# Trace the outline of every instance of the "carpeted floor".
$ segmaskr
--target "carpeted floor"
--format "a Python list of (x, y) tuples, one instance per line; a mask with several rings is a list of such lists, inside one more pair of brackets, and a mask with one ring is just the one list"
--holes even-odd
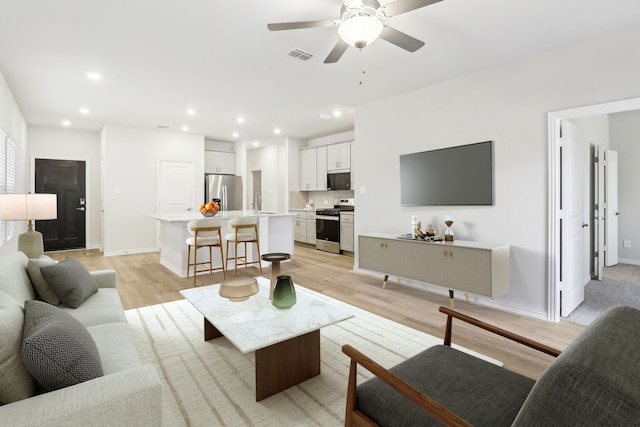
[(606, 267), (603, 271), (603, 281), (591, 280), (585, 287), (585, 300), (571, 313), (565, 317), (567, 321), (581, 325), (588, 325), (601, 314), (611, 308), (624, 305), (631, 306), (640, 309), (640, 266), (625, 264), (620, 264), (610, 267)]
[[(390, 367), (432, 345), (442, 343), (442, 339), (420, 332), (325, 296), (318, 296), (355, 313), (355, 318), (321, 329), (321, 375), (313, 378), (259, 402), (255, 402), (254, 353), (243, 355), (224, 338), (203, 342), (203, 317), (185, 300), (178, 301), (127, 311), (126, 315), (143, 363), (153, 363), (163, 381), (163, 426), (344, 426), (344, 411), (349, 360), (341, 351), (341, 346), (348, 343), (373, 358), (384, 366)], [(359, 382), (371, 375), (361, 367), (359, 371)]]

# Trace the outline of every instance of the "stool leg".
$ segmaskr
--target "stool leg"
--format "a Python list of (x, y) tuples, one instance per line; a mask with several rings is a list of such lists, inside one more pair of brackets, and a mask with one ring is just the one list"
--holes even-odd
[(210, 268), (209, 266), (210, 275), (214, 274), (213, 273), (213, 269), (212, 254), (212, 246), (209, 246), (209, 250), (210, 262), (209, 260)]
[(223, 252), (222, 244), (220, 244), (219, 248), (221, 256), (221, 261), (223, 272), (223, 277), (226, 281), (226, 271), (225, 260)]
[(197, 266), (197, 255), (198, 249), (197, 242), (194, 243), (196, 243), (194, 246), (194, 263), (193, 280), (193, 284), (194, 288), (196, 286)]
[(189, 278), (190, 263), (190, 259), (191, 245), (188, 245), (188, 249), (187, 266), (187, 278)]

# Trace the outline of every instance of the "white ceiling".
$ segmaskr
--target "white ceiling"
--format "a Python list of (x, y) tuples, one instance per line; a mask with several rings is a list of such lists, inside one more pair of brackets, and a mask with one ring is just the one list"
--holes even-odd
[[(29, 125), (59, 127), (64, 118), (72, 122), (71, 129), (99, 130), (105, 123), (156, 129), (159, 124), (177, 130), (186, 125), (191, 133), (202, 134), (208, 139), (231, 141), (235, 130), (242, 140), (272, 139), (275, 126), (283, 130), (281, 136), (308, 139), (353, 129), (353, 108), (369, 102), (589, 38), (640, 24), (640, 0), (447, 0), (389, 19), (384, 23), (426, 42), (425, 47), (411, 54), (380, 39), (361, 51), (351, 47), (336, 64), (322, 64), (338, 38), (335, 27), (273, 32), (267, 31), (267, 23), (339, 18), (340, 0), (121, 0), (96, 1), (78, 0), (0, 0), (0, 67)], [(287, 51), (298, 48), (318, 55), (305, 62), (286, 56)], [(99, 82), (89, 82), (84, 73), (95, 70), (104, 76)], [(331, 115), (336, 108), (343, 111), (342, 117), (320, 120), (319, 115)], [(83, 116), (77, 109), (87, 106), (92, 112)], [(186, 114), (188, 107), (198, 111), (193, 117)], [(247, 118), (244, 124), (235, 123), (238, 116)]]

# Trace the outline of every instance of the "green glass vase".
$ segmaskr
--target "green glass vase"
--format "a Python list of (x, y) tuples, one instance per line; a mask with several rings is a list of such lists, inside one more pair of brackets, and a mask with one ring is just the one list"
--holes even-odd
[(273, 293), (272, 304), (279, 309), (290, 309), (296, 302), (296, 295), (294, 286), (290, 276), (286, 275), (277, 276)]

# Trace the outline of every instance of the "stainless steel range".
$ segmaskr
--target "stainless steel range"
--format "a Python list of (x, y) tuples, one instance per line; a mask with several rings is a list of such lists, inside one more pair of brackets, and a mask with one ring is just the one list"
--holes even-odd
[(354, 198), (347, 198), (345, 199), (334, 199), (334, 208), (316, 209), (316, 249), (338, 254), (341, 253), (340, 246), (340, 211), (354, 211)]

